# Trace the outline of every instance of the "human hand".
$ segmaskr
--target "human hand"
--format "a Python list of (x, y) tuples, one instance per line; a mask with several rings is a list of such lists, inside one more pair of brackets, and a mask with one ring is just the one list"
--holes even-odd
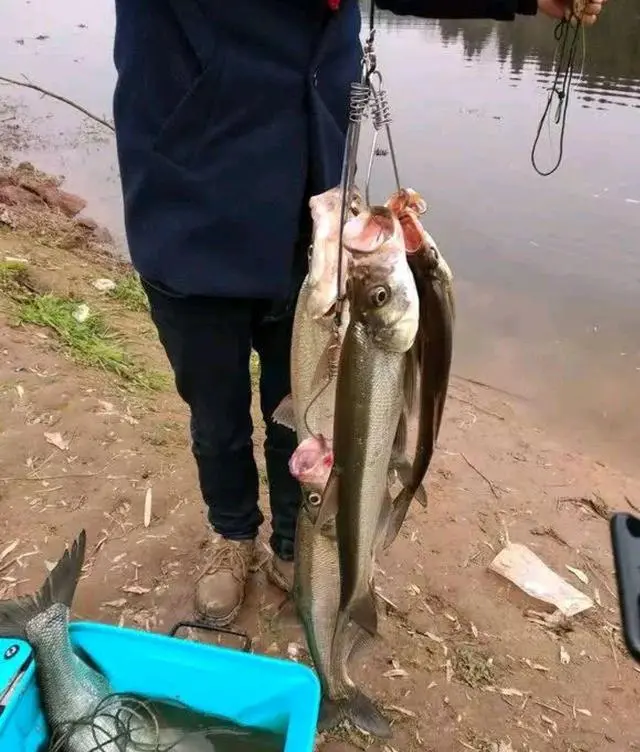
[(581, 18), (582, 23), (587, 27), (595, 23), (607, 0), (538, 0), (538, 8), (540, 12), (553, 18), (558, 19), (566, 18), (569, 16), (572, 3), (575, 5), (575, 15)]

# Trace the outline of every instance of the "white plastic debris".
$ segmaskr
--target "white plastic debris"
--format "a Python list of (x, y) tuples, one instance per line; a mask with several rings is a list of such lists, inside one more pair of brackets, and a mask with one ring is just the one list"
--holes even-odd
[(571, 585), (554, 572), (537, 556), (524, 545), (510, 542), (494, 559), (488, 567), (493, 571), (509, 580), (529, 595), (539, 600), (554, 605), (565, 617), (571, 617), (594, 606), (593, 600)]
[(62, 451), (67, 451), (69, 447), (70, 443), (68, 440), (65, 440), (61, 433), (57, 432), (51, 433), (45, 431), (44, 435), (46, 442), (56, 447)]
[(103, 292), (108, 292), (113, 290), (116, 288), (116, 284), (113, 280), (106, 278), (99, 278), (94, 281), (93, 285), (98, 291)]
[(84, 323), (88, 318), (90, 314), (90, 310), (88, 305), (84, 304), (80, 304), (73, 312), (73, 317), (80, 323)]

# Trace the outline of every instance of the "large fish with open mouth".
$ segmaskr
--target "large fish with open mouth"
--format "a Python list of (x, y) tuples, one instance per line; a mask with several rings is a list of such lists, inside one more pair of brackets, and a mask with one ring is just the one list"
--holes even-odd
[(420, 375), (420, 401), (417, 446), (409, 481), (394, 501), (390, 513), (383, 548), (388, 548), (397, 536), (406, 516), (412, 499), (423, 482), (433, 455), (441, 424), (448, 388), (453, 348), (453, 334), (455, 311), (451, 271), (433, 239), (423, 226), (419, 218), (426, 210), (426, 204), (414, 190), (402, 189), (390, 197), (386, 205), (398, 219), (402, 227), (408, 262), (414, 277), (420, 303), (420, 323), (414, 347)]
[[(319, 528), (328, 519), (335, 515), (341, 579), (340, 616), (336, 632), (337, 640), (343, 640), (349, 618), (373, 635), (377, 634), (377, 615), (372, 583), (374, 548), (387, 488), (388, 471), (397, 430), (407, 395), (412, 392), (412, 385), (405, 382), (412, 374), (406, 363), (418, 329), (419, 304), (415, 283), (407, 262), (400, 222), (386, 207), (373, 207), (348, 221), (344, 229), (344, 242), (350, 253), (347, 291), (350, 303), (350, 321), (343, 342), (337, 377), (333, 439), (334, 465), (324, 493), (316, 524)], [(336, 655), (346, 655), (339, 648)]]

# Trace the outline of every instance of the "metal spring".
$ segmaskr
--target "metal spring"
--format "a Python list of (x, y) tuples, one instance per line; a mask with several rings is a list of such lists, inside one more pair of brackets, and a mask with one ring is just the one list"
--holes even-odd
[(373, 88), (371, 108), (372, 114), (373, 125), (376, 130), (380, 130), (382, 127), (390, 125), (392, 122), (391, 110), (386, 90), (381, 87), (377, 88)]
[(354, 123), (359, 123), (367, 117), (367, 113), (371, 91), (368, 83), (358, 82), (352, 82), (351, 87), (349, 107), (349, 120)]

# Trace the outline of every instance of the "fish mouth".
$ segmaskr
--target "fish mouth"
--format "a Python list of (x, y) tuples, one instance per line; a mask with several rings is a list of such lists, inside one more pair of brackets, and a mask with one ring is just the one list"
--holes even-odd
[(369, 254), (378, 250), (395, 234), (397, 218), (389, 208), (382, 206), (373, 206), (366, 211), (350, 219), (345, 226), (343, 238), (345, 247), (355, 256)]

